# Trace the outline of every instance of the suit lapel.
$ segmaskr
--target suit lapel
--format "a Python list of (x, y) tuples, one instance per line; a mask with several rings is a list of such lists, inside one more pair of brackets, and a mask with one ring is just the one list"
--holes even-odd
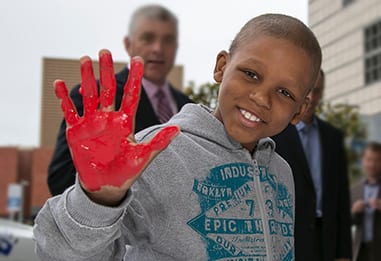
[(169, 84), (170, 94), (171, 92), (172, 97), (176, 104), (178, 112), (180, 110), (181, 106), (179, 104), (178, 100), (179, 100), (177, 96), (177, 93), (172, 85)]
[[(354, 185), (353, 186), (351, 190), (351, 206), (356, 200), (363, 199), (364, 191), (364, 185), (367, 179), (363, 178)], [(380, 196), (380, 193), (379, 194)]]
[(292, 129), (292, 134), (291, 140), (293, 140), (297, 143), (295, 145), (296, 155), (301, 155), (296, 157), (302, 159), (300, 163), (303, 171), (301, 171), (311, 187), (314, 189), (313, 181), (311, 175), (309, 167), (307, 160), (302, 143), (297, 130), (295, 126), (293, 126)]
[(116, 83), (117, 84), (116, 88), (115, 107), (117, 110), (120, 108), (121, 102), (123, 96), (124, 90), (124, 86), (127, 80), (128, 74), (129, 71), (127, 67), (115, 75)]
[(331, 143), (330, 145), (331, 140), (328, 134), (326, 125), (318, 118), (317, 117), (317, 121), (319, 132), (321, 151), (321, 183), (323, 186), (323, 192), (322, 190), (323, 199), (322, 197), (323, 203), (323, 208), (324, 210), (324, 205), (326, 205), (324, 202), (324, 198), (329, 195), (329, 191), (333, 191), (328, 188), (332, 186), (332, 182), (329, 182), (330, 178), (329, 176), (331, 172), (328, 168), (329, 164), (327, 163), (333, 158), (331, 157), (335, 158), (334, 155), (331, 155), (332, 147)]

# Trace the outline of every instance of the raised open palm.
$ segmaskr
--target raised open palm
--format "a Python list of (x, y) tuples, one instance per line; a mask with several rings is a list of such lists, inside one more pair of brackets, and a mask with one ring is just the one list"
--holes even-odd
[(166, 127), (156, 134), (149, 142), (139, 144), (135, 142), (133, 130), (134, 130), (135, 114), (139, 98), (141, 80), (143, 73), (143, 61), (140, 57), (136, 57), (131, 60), (129, 76), (124, 88), (124, 94), (120, 109), (116, 112), (113, 105), (116, 89), (112, 58), (110, 52), (105, 49), (99, 52), (100, 72), (100, 85), (99, 95), (96, 81), (93, 72), (92, 63), (89, 57), (81, 57), (81, 93), (83, 97), (84, 112), (82, 117), (79, 116), (68, 94), (65, 84), (61, 79), (54, 82), (57, 97), (62, 100), (61, 104), (67, 124), (67, 138), (71, 151), (74, 164), (78, 172), (82, 186), (88, 191), (99, 191), (103, 186), (124, 187), (128, 188), (143, 170), (154, 156), (166, 147), (179, 131), (178, 126), (170, 126)]

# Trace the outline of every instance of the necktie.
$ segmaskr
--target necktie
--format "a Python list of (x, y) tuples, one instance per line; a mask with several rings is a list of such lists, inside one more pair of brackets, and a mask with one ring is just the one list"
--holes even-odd
[(161, 89), (157, 91), (155, 95), (157, 99), (158, 104), (157, 105), (157, 111), (156, 113), (158, 118), (161, 123), (165, 123), (166, 122), (172, 117), (173, 113), (171, 110), (168, 100), (164, 92)]

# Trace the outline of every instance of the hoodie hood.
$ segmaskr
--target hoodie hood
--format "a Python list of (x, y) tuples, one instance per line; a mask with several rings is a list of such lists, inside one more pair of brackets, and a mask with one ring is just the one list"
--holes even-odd
[[(213, 114), (213, 110), (204, 105), (198, 104), (186, 104), (179, 113), (173, 116), (170, 121), (162, 126), (175, 125), (179, 126), (182, 132), (191, 134), (211, 141), (231, 151), (238, 150), (244, 150), (248, 152), (240, 143), (236, 141), (227, 133), (223, 123), (216, 118)], [(264, 138), (259, 140), (256, 148), (252, 157), (256, 157), (267, 164), (271, 158), (271, 154), (275, 152), (275, 142), (269, 138)]]

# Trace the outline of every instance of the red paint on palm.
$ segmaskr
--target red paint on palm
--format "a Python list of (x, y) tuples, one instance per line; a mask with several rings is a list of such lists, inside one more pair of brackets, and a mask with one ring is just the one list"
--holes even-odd
[(67, 133), (67, 138), (71, 151), (74, 163), (82, 183), (89, 191), (97, 191), (103, 186), (108, 185), (120, 187), (128, 180), (140, 174), (150, 160), (153, 153), (164, 149), (179, 132), (179, 128), (175, 126), (168, 126), (156, 134), (148, 143), (136, 144), (133, 137), (134, 119), (139, 98), (140, 84), (143, 73), (143, 62), (141, 58), (132, 59), (129, 77), (124, 89), (124, 94), (121, 107), (119, 111), (110, 110), (115, 96), (115, 81), (111, 54), (107, 51), (100, 51), (100, 78), (101, 84), (99, 98), (90, 58), (84, 57), (81, 61), (82, 90), (84, 109), (84, 115), (79, 117), (71, 100), (68, 96), (67, 90), (63, 81), (55, 81), (56, 96), (62, 100), (61, 106), (68, 124)]

